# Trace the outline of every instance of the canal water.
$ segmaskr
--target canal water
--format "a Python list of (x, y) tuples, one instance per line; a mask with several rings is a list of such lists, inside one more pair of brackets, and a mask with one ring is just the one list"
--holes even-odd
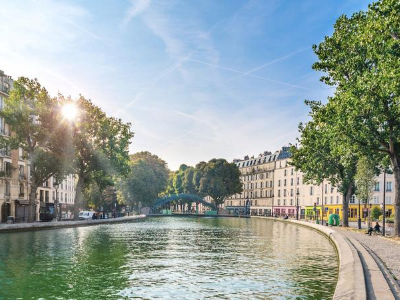
[(337, 279), (338, 261), (335, 249), (326, 237), (312, 230), (291, 224), (262, 219), (164, 217), (160, 218), (149, 218), (142, 222), (6, 234), (0, 234), (0, 299), (182, 299), (332, 299)]

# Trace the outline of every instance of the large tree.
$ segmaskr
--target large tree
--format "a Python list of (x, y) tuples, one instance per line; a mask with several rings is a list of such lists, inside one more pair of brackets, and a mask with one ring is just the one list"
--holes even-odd
[(130, 166), (130, 174), (124, 179), (123, 179), (119, 185), (123, 194), (124, 201), (131, 206), (135, 206), (138, 208), (140, 203), (143, 206), (150, 206), (159, 196), (162, 192), (166, 190), (169, 178), (169, 171), (166, 162), (157, 156), (152, 154), (149, 152), (140, 152), (130, 156), (131, 161)]
[(125, 177), (129, 172), (129, 145), (133, 136), (130, 127), (130, 123), (123, 123), (121, 119), (109, 117), (98, 107), (88, 100), (81, 96), (75, 103), (79, 112), (78, 118), (70, 126), (73, 136), (75, 155), (75, 162), (76, 172), (78, 176), (75, 201), (75, 218), (77, 218), (79, 213), (79, 209), (83, 207), (83, 193), (85, 188), (93, 182), (97, 184), (102, 192), (106, 187), (114, 185), (115, 177)]
[(382, 0), (369, 5), (368, 11), (355, 13), (352, 17), (341, 16), (334, 25), (335, 31), (314, 49), (319, 59), (312, 67), (317, 70), (325, 73), (320, 79), (325, 83), (336, 88), (335, 94), (329, 100), (328, 104), (333, 112), (329, 117), (335, 121), (338, 132), (349, 139), (351, 143), (357, 145), (359, 149), (365, 156), (370, 157), (379, 154), (381, 159), (389, 157), (395, 180), (395, 235), (400, 237), (400, 92), (400, 2), (396, 0)]
[(212, 198), (217, 209), (222, 204), (223, 204), (226, 198), (234, 194), (242, 192), (242, 184), (240, 180), (240, 171), (236, 164), (227, 162), (225, 159), (213, 159), (206, 163), (202, 162), (196, 165), (196, 170), (194, 174), (194, 181), (199, 192)]
[(69, 156), (71, 153), (68, 149), (69, 133), (68, 128), (62, 118), (60, 110), (66, 99), (60, 95), (56, 98), (50, 97), (47, 91), (36, 79), (32, 80), (22, 77), (15, 81), (9, 97), (5, 99), (5, 107), (0, 111), (0, 115), (9, 126), (12, 132), (11, 136), (6, 138), (2, 137), (1, 141), (4, 146), (14, 149), (22, 148), (30, 162), (30, 173), (28, 179), (30, 188), (29, 197), (28, 222), (34, 222), (36, 217), (35, 207), (37, 188), (53, 176), (61, 178), (69, 171), (71, 159)]
[(354, 191), (354, 178), (357, 168), (357, 162), (358, 158), (356, 153), (350, 146), (347, 140), (339, 136), (329, 118), (326, 118), (327, 110), (320, 102), (305, 101), (311, 108), (310, 116), (312, 120), (306, 124), (299, 124), (299, 131), (301, 135), (298, 147), (291, 147), (292, 157), (291, 164), (303, 172), (303, 182), (319, 185), (326, 179), (336, 186), (343, 196), (342, 205), (343, 226), (348, 227), (348, 219), (349, 201)]

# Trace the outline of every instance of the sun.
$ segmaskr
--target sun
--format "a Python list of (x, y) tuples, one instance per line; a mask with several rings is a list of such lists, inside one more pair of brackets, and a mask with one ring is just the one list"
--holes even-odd
[(74, 121), (76, 118), (78, 114), (78, 110), (75, 104), (73, 103), (67, 103), (69, 104), (65, 104), (62, 108), (62, 114), (65, 119), (69, 121)]

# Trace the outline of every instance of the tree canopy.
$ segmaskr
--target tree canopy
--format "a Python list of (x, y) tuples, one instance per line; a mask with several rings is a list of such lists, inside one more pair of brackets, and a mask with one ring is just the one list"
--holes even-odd
[(369, 5), (368, 12), (358, 12), (349, 17), (343, 15), (336, 21), (333, 35), (325, 37), (324, 41), (313, 48), (319, 59), (312, 67), (316, 70), (324, 72), (321, 81), (336, 88), (334, 95), (330, 97), (327, 105), (330, 113), (327, 117), (332, 121), (339, 135), (346, 137), (350, 143), (356, 145), (361, 153), (368, 157), (374, 157), (377, 166), (385, 157), (389, 158), (394, 173), (396, 190), (395, 203), (395, 235), (400, 236), (400, 121), (400, 80), (400, 15), (400, 2), (396, 0), (381, 0)]

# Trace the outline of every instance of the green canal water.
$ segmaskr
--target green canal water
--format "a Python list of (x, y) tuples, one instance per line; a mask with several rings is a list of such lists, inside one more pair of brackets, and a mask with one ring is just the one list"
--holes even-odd
[(334, 247), (327, 238), (312, 230), (290, 224), (259, 219), (166, 217), (162, 218), (150, 218), (142, 222), (7, 234), (0, 234), (0, 299), (210, 299), (331, 299), (337, 282), (338, 261)]

